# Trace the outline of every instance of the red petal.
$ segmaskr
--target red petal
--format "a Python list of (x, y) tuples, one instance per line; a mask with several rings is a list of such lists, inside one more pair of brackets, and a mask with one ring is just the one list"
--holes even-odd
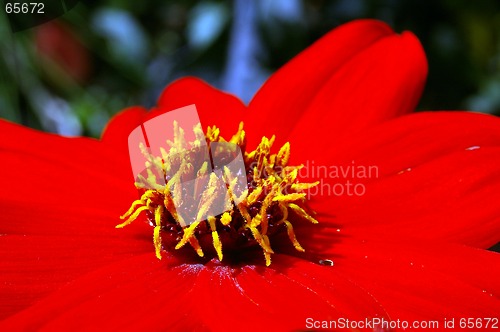
[[(38, 132), (0, 120), (0, 152), (2, 159), (3, 186), (7, 189), (0, 192), (0, 205), (5, 219), (1, 224), (0, 234), (55, 234), (64, 235), (75, 232), (91, 234), (108, 228), (108, 232), (114, 233), (115, 222), (119, 222), (118, 216), (127, 210), (132, 201), (137, 199), (137, 192), (134, 186), (128, 156), (96, 140), (87, 138), (67, 138)], [(45, 224), (38, 221), (43, 217), (53, 219), (52, 224)], [(100, 223), (102, 219), (94, 220), (99, 217), (108, 218), (109, 224)]]
[(217, 125), (226, 136), (235, 134), (239, 124), (243, 117), (246, 108), (240, 100), (232, 95), (223, 92), (212, 87), (199, 79), (192, 77), (186, 77), (178, 80), (168, 86), (163, 92), (158, 101), (158, 108), (160, 112), (170, 111), (188, 105), (195, 104), (204, 130), (208, 126)]
[(361, 320), (374, 318), (414, 320), (434, 319), (443, 322), (444, 318), (479, 317), (495, 317), (500, 307), (500, 287), (495, 277), (500, 271), (500, 255), (480, 250), (456, 246), (444, 246), (426, 243), (412, 244), (389, 241), (373, 241), (345, 240), (324, 256), (335, 261), (334, 267), (324, 266), (276, 254), (271, 268), (251, 265), (233, 268), (213, 263), (187, 265), (167, 257), (161, 263), (147, 256), (140, 256), (114, 265), (83, 277), (29, 309), (3, 322), (2, 329), (43, 329), (50, 330), (99, 327), (105, 330), (112, 328), (179, 330), (196, 327), (203, 330), (231, 331), (236, 326), (243, 331), (260, 329), (286, 331), (306, 328), (307, 318), (330, 321), (340, 319)]
[(413, 111), (421, 94), (424, 85), (427, 72), (427, 66), (424, 53), (420, 44), (413, 34), (406, 32), (401, 35), (395, 35), (382, 39), (355, 57), (339, 69), (318, 92), (298, 121), (290, 135), (289, 139), (294, 147), (294, 151), (304, 157), (309, 158), (315, 157), (314, 153), (310, 148), (311, 143), (325, 149), (339, 143), (344, 137), (351, 138), (370, 127), (397, 116)]
[(107, 125), (100, 139), (107, 144), (110, 144), (124, 153), (128, 154), (128, 136), (136, 127), (143, 123), (148, 113), (147, 110), (141, 107), (133, 107), (126, 109), (114, 116)]
[[(306, 318), (315, 315), (332, 318), (337, 317), (361, 318), (365, 316), (385, 316), (384, 311), (370, 295), (333, 271), (317, 265), (293, 260), (285, 256), (277, 257), (271, 269), (249, 265), (236, 269), (211, 263), (205, 265), (179, 265), (175, 262), (155, 262), (144, 255), (96, 272), (80, 279), (31, 308), (5, 321), (2, 328), (44, 329), (49, 330), (98, 327), (105, 330), (125, 328), (167, 330), (185, 330), (194, 326), (202, 330), (231, 331), (236, 326), (243, 331), (254, 331), (258, 329), (285, 331), (304, 328)], [(291, 269), (291, 264), (298, 265)]]
[(187, 77), (178, 80), (166, 87), (159, 99), (157, 108), (149, 112), (140, 107), (132, 107), (123, 111), (114, 117), (107, 126), (102, 136), (102, 140), (107, 143), (113, 144), (118, 149), (128, 152), (127, 138), (130, 132), (145, 121), (165, 112), (168, 112), (188, 105), (195, 104), (201, 121), (204, 127), (215, 125), (224, 130), (225, 135), (231, 135), (235, 133), (242, 118), (246, 108), (240, 100), (233, 96), (216, 89), (204, 82), (194, 77)]
[[(3, 234), (0, 238), (0, 254), (2, 258), (0, 265), (0, 319), (7, 317), (25, 308), (71, 281), (95, 269), (124, 259), (140, 252), (147, 252), (155, 260), (150, 236), (142, 238), (127, 230), (127, 237), (121, 239), (94, 234), (94, 236), (84, 236), (70, 233), (66, 235), (48, 236)], [(50, 220), (38, 219), (39, 223), (44, 224)], [(143, 233), (149, 235), (151, 231)]]
[(84, 329), (114, 330), (118, 329), (135, 330), (159, 330), (163, 325), (178, 331), (180, 326), (187, 328), (196, 326), (203, 330), (199, 320), (193, 313), (197, 308), (195, 299), (186, 296), (197, 281), (198, 268), (187, 269), (182, 266), (174, 267), (171, 261), (161, 262), (152, 255), (144, 254), (116, 264), (82, 277), (33, 307), (3, 322), (4, 327), (8, 330), (17, 329), (55, 331), (53, 330)]
[[(314, 160), (317, 165), (336, 165), (354, 160), (360, 165), (378, 165), (381, 176), (392, 175), (410, 167), (416, 166), (451, 153), (477, 147), (500, 146), (500, 119), (489, 115), (460, 111), (436, 111), (411, 114), (400, 117), (343, 139), (334, 139), (328, 144), (322, 145), (318, 142), (309, 145), (309, 150), (314, 152), (314, 156), (309, 160)], [(307, 164), (307, 158), (293, 150), (291, 155), (300, 163)]]
[(399, 319), (412, 320), (434, 319), (440, 322), (442, 331), (444, 319), (455, 318), (458, 328), (460, 318), (474, 318), (497, 317), (500, 310), (500, 284), (497, 279), (500, 268), (500, 255), (492, 252), (460, 246), (415, 242), (388, 240), (361, 241), (357, 240), (343, 241), (331, 250), (338, 271), (348, 276), (354, 282), (371, 293), (387, 310), (393, 320)]
[[(96, 140), (83, 138), (65, 138), (54, 135), (41, 133), (0, 120), (0, 154), (2, 159), (3, 189), (0, 193), (0, 208), (2, 212), (0, 224), (1, 257), (9, 257), (0, 263), (2, 274), (0, 284), (8, 287), (0, 293), (9, 300), (8, 309), (1, 310), (3, 315), (18, 310), (59, 287), (76, 276), (134, 252), (152, 251), (151, 234), (148, 226), (139, 224), (128, 230), (118, 230), (113, 227), (121, 222), (119, 218), (137, 197), (129, 167), (128, 158)], [(141, 225), (148, 228), (144, 233), (136, 232)], [(142, 239), (140, 234), (146, 234)]]
[(374, 298), (342, 275), (318, 265), (299, 260), (286, 256), (274, 255), (272, 264), (269, 269), (262, 266), (248, 266), (232, 271), (226, 267), (219, 267), (209, 273), (205, 284), (198, 284), (198, 294), (204, 294), (200, 299), (202, 303), (213, 304), (203, 306), (206, 323), (213, 330), (220, 330), (221, 326), (220, 317), (229, 317), (224, 319), (224, 330), (229, 330), (231, 326), (237, 326), (242, 323), (240, 309), (253, 319), (245, 322), (245, 330), (254, 331), (260, 329), (283, 331), (301, 330), (305, 328), (306, 318), (313, 316), (320, 316), (332, 319), (341, 317), (352, 319), (359, 319), (376, 316), (387, 317), (385, 311)]
[(250, 138), (255, 142), (265, 135), (279, 134), (277, 143), (285, 142), (289, 134), (297, 127), (292, 135), (294, 144), (298, 140), (306, 138), (307, 143), (311, 142), (313, 137), (323, 139), (317, 129), (318, 125), (330, 127), (325, 132), (330, 136), (323, 138), (329, 142), (332, 136), (339, 136), (349, 131), (361, 129), (370, 124), (412, 110), (421, 92), (427, 71), (425, 56), (418, 41), (409, 32), (397, 37), (385, 23), (369, 20), (363, 20), (344, 25), (334, 30), (298, 56), (269, 79), (250, 104), (251, 112), (246, 120), (248, 127), (252, 129)]
[[(497, 194), (500, 187), (500, 179), (496, 165), (500, 159), (500, 149), (485, 148), (478, 151), (465, 151), (413, 168), (411, 172), (407, 172), (364, 185), (364, 194), (357, 196), (344, 194), (323, 202), (315, 201), (311, 204), (313, 208), (330, 214), (330, 222), (340, 226), (343, 232), (358, 236), (433, 239), (461, 243), (484, 248), (492, 246), (500, 240), (500, 208), (498, 204)], [(346, 190), (347, 186), (340, 181), (341, 186), (323, 187), (324, 194), (330, 190)]]
[[(314, 199), (311, 205), (319, 212), (333, 216), (332, 221), (345, 231), (349, 230), (355, 234), (371, 234), (446, 240), (487, 248), (500, 240), (500, 208), (497, 203), (496, 194), (500, 187), (497, 165), (500, 158), (500, 150), (494, 147), (500, 144), (500, 122), (495, 117), (466, 113), (433, 113), (407, 116), (382, 126), (348, 142), (333, 154), (318, 155), (319, 161), (307, 168), (302, 175), (327, 167), (329, 173), (322, 172), (322, 182), (315, 191), (324, 193)], [(345, 177), (328, 176), (332, 167), (365, 167), (376, 166), (380, 177), (376, 177), (377, 170), (371, 174), (373, 178), (353, 177), (350, 173)], [(361, 185), (362, 196), (347, 193), (347, 182)]]

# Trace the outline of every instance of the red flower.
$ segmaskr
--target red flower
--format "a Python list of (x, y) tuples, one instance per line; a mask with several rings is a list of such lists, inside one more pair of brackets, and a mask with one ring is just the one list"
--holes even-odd
[[(66, 138), (38, 132), (2, 121), (0, 150), (4, 177), (1, 194), (0, 250), (2, 254), (0, 282), (1, 330), (121, 329), (130, 330), (299, 330), (317, 328), (347, 319), (358, 325), (376, 317), (399, 330), (406, 324), (451, 324), (460, 327), (464, 324), (499, 326), (500, 286), (496, 277), (500, 271), (500, 255), (484, 250), (500, 240), (500, 208), (497, 202), (500, 179), (497, 168), (500, 157), (500, 122), (496, 117), (463, 112), (420, 113), (405, 115), (413, 110), (423, 87), (427, 65), (420, 44), (411, 33), (395, 34), (383, 23), (366, 20), (343, 25), (314, 44), (271, 77), (247, 108), (236, 98), (216, 90), (194, 78), (181, 79), (164, 90), (156, 110), (149, 114), (142, 108), (130, 108), (114, 118), (99, 141), (87, 138)], [(288, 242), (278, 246), (271, 265), (266, 267), (260, 253), (237, 264), (188, 260), (166, 251), (161, 261), (155, 257), (149, 224), (137, 222), (121, 230), (114, 229), (121, 215), (138, 195), (132, 183), (126, 142), (129, 132), (150, 115), (195, 103), (203, 124), (217, 125), (226, 136), (233, 133), (242, 119), (245, 123), (249, 147), (255, 147), (261, 137), (276, 134), (276, 145), (291, 142), (293, 164), (315, 161), (315, 165), (377, 165), (379, 176), (365, 179), (363, 195), (317, 195), (310, 201), (320, 225), (297, 225), (296, 234), (306, 252), (298, 254)], [(337, 178), (324, 178), (324, 184), (335, 185)]]

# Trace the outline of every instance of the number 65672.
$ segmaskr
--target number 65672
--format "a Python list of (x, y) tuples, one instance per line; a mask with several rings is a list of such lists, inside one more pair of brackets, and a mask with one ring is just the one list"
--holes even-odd
[(44, 3), (19, 3), (15, 2), (17, 3), (6, 3), (5, 8), (5, 12), (8, 14), (12, 14), (10, 13), (17, 14), (21, 13), (26, 14), (43, 14), (44, 12)]

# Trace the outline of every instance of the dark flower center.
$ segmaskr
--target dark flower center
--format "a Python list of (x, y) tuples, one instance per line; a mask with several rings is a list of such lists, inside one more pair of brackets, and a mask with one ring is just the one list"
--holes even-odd
[(263, 251), (267, 267), (271, 264), (271, 240), (277, 233), (286, 232), (296, 250), (304, 251), (296, 238), (291, 220), (303, 219), (312, 223), (317, 223), (306, 207), (306, 191), (319, 183), (300, 183), (297, 178), (300, 166), (289, 166), (290, 143), (284, 144), (277, 153), (270, 153), (275, 139), (263, 137), (256, 149), (246, 153), (245, 131), (241, 122), (238, 132), (228, 141), (221, 137), (219, 128), (209, 126), (205, 135), (199, 124), (193, 128), (195, 139), (191, 142), (186, 141), (183, 129), (174, 122), (174, 141), (167, 141), (168, 151), (161, 148), (161, 156), (155, 156), (142, 145), (141, 149), (146, 159), (146, 169), (138, 176), (135, 184), (141, 195), (121, 218), (126, 220), (115, 227), (120, 228), (132, 223), (143, 211), (154, 228), (153, 240), (157, 258), (161, 259), (162, 250), (179, 249), (189, 244), (201, 258), (208, 252), (216, 255), (221, 262), (224, 252), (236, 252), (259, 246)]

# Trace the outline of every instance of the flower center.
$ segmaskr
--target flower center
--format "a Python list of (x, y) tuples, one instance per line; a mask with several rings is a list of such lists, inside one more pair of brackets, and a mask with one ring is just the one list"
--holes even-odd
[(316, 224), (317, 220), (312, 217), (306, 206), (306, 191), (319, 183), (300, 183), (297, 178), (301, 166), (289, 166), (290, 144), (286, 143), (273, 155), (271, 151), (275, 138), (263, 138), (255, 150), (246, 153), (245, 131), (241, 122), (236, 134), (228, 141), (221, 137), (218, 127), (208, 127), (206, 135), (199, 124), (193, 128), (194, 138), (192, 142), (187, 142), (184, 131), (174, 121), (174, 140), (166, 142), (169, 150), (161, 149), (161, 156), (155, 156), (141, 144), (140, 148), (146, 159), (146, 169), (138, 176), (135, 184), (141, 195), (120, 218), (126, 220), (115, 227), (121, 228), (133, 222), (143, 211), (154, 229), (153, 242), (157, 258), (161, 259), (161, 250), (179, 249), (189, 244), (201, 258), (208, 252), (213, 252), (221, 262), (225, 252), (235, 252), (258, 246), (262, 249), (268, 267), (271, 263), (271, 256), (274, 252), (270, 240), (279, 233), (286, 232), (296, 251), (305, 251), (297, 240), (291, 220), (295, 222), (301, 219)]

